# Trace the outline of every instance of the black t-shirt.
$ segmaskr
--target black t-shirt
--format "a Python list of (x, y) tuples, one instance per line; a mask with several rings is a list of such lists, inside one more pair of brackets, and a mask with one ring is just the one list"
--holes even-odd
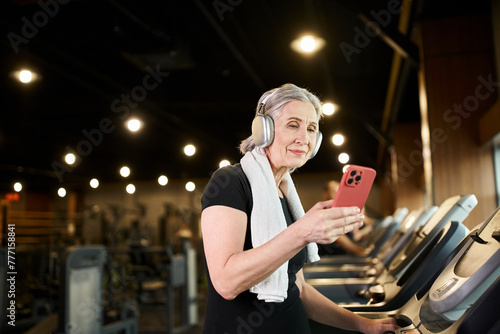
[[(208, 334), (265, 333), (295, 333), (306, 334), (310, 332), (304, 307), (300, 299), (299, 291), (295, 283), (297, 273), (302, 267), (306, 260), (306, 249), (304, 248), (289, 261), (288, 268), (289, 286), (286, 300), (281, 303), (269, 303), (257, 300), (257, 295), (246, 290), (232, 300), (226, 300), (220, 296), (214, 288), (208, 273), (208, 297), (205, 321), (203, 332)], [(253, 203), (250, 185), (240, 165), (223, 167), (214, 173), (204, 192), (202, 199), (202, 210), (212, 205), (223, 205), (243, 211), (247, 214), (247, 228), (244, 245), (244, 251), (252, 248), (251, 238), (250, 219)], [(286, 200), (280, 199), (288, 226), (293, 223)]]

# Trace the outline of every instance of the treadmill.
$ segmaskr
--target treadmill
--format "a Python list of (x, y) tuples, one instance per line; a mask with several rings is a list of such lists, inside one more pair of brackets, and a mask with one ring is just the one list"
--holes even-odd
[(359, 264), (367, 264), (371, 263), (372, 258), (376, 257), (381, 248), (384, 244), (398, 228), (401, 223), (408, 213), (408, 208), (398, 208), (392, 216), (388, 216), (378, 223), (370, 235), (366, 242), (370, 251), (366, 256), (350, 255), (340, 255), (324, 256), (318, 261), (313, 264), (315, 266), (328, 265), (326, 266), (335, 265), (340, 265), (348, 263)]
[[(500, 207), (498, 207), (490, 217), (467, 237), (451, 254), (447, 261), (431, 279), (423, 285), (415, 295), (406, 303), (398, 309), (386, 312), (381, 312), (375, 309), (357, 313), (369, 318), (384, 318), (390, 316), (395, 317), (400, 328), (394, 334), (450, 334), (454, 333), (463, 334), (489, 334), (500, 333), (500, 321), (499, 317), (500, 301)], [(348, 333), (348, 332), (325, 326), (323, 327), (313, 326), (313, 334), (323, 333), (324, 328), (328, 329), (328, 333)]]
[(367, 306), (373, 307), (377, 306), (381, 310), (388, 310), (395, 309), (403, 305), (436, 271), (447, 257), (470, 231), (461, 223), (476, 205), (478, 201), (474, 195), (453, 196), (443, 202), (439, 209), (425, 226), (413, 236), (411, 240), (398, 254), (387, 269), (373, 277), (363, 278), (321, 278), (307, 279), (308, 283), (315, 287), (318, 291), (330, 299), (351, 309), (360, 311)]
[(314, 264), (309, 264), (304, 267), (304, 276), (306, 279), (313, 278), (337, 278), (360, 277), (370, 277), (375, 276), (383, 270), (387, 268), (390, 263), (394, 258), (410, 240), (415, 230), (419, 229), (426, 224), (438, 209), (437, 205), (426, 210), (423, 208), (410, 212), (404, 219), (398, 228), (384, 244), (380, 249), (378, 256), (371, 259), (369, 263), (363, 264), (359, 263), (355, 264), (352, 263), (314, 266)]

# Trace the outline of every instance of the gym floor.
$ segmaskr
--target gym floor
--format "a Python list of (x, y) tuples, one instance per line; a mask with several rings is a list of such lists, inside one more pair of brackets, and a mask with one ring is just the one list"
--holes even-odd
[[(139, 334), (165, 334), (168, 325), (167, 318), (166, 309), (164, 305), (140, 305), (139, 330), (138, 329)], [(176, 305), (175, 309), (176, 315), (174, 331), (180, 334), (201, 334), (202, 332), (205, 313), (206, 301), (206, 292), (204, 289), (200, 289), (198, 296), (198, 325), (184, 329), (180, 329), (181, 321), (180, 315), (181, 309), (180, 305)]]

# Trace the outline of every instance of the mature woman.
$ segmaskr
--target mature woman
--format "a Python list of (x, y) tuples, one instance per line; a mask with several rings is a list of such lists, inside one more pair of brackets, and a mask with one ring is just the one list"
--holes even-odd
[(335, 304), (305, 282), (302, 269), (305, 262), (319, 260), (316, 243), (329, 244), (342, 235), (362, 226), (363, 216), (356, 207), (332, 208), (332, 200), (318, 203), (305, 214), (289, 173), (303, 165), (314, 155), (320, 141), (319, 124), (321, 108), (319, 99), (308, 91), (291, 84), (287, 84), (263, 94), (259, 102), (251, 136), (241, 143), (240, 149), (244, 156), (239, 164), (225, 167), (215, 172), (205, 190), (202, 200), (202, 230), (205, 254), (208, 271), (209, 291), (204, 329), (204, 333), (224, 334), (229, 333), (310, 333), (307, 318), (335, 327), (367, 333), (382, 333), (396, 330), (394, 319), (371, 320), (361, 317)]

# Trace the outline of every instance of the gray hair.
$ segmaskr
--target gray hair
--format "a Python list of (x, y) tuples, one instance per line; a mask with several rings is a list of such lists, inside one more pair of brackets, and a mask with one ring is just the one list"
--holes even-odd
[[(319, 98), (308, 90), (304, 88), (301, 88), (291, 83), (287, 83), (277, 88), (265, 92), (259, 99), (256, 109), (256, 116), (261, 104), (264, 99), (269, 96), (262, 111), (262, 114), (270, 116), (274, 121), (280, 115), (284, 105), (290, 102), (297, 100), (305, 102), (310, 102), (314, 107), (319, 121), (322, 116), (321, 102)], [(250, 136), (241, 142), (239, 148), (242, 154), (253, 150), (255, 146), (252, 136)]]

